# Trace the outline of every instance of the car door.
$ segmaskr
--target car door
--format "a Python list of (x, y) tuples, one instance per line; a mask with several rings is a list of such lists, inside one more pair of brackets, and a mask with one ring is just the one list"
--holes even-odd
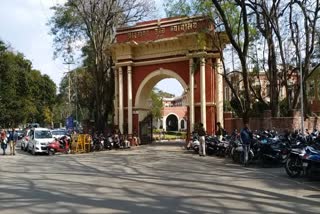
[(23, 147), (27, 149), (26, 147), (28, 146), (28, 140), (29, 136), (28, 135), (30, 131), (31, 130), (28, 130), (23, 133), (23, 137), (21, 141), (21, 147), (23, 144)]
[(28, 146), (28, 150), (32, 150), (32, 149), (34, 145), (34, 130), (30, 130), (28, 137), (29, 137)]

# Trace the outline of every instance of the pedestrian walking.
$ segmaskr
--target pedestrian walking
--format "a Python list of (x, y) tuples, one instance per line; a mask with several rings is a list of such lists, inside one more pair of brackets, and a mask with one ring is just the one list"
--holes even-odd
[(199, 124), (198, 133), (200, 145), (199, 152), (199, 156), (206, 156), (206, 151), (205, 140), (206, 132), (204, 128), (202, 123)]
[(216, 136), (217, 136), (219, 141), (221, 141), (224, 134), (224, 130), (220, 122), (217, 122), (216, 126), (217, 126)]
[(134, 131), (133, 134), (133, 145), (138, 146), (139, 146), (138, 136), (137, 135), (136, 131)]
[(7, 154), (6, 153), (7, 145), (7, 134), (5, 130), (3, 129), (2, 128), (0, 135), (1, 147), (3, 151), (3, 155)]
[(10, 151), (10, 155), (15, 155), (15, 152), (16, 148), (15, 150), (17, 139), (18, 141), (18, 136), (14, 128), (13, 127), (12, 131), (9, 136), (9, 143)]
[(243, 148), (244, 158), (243, 162), (244, 166), (247, 166), (249, 157), (250, 145), (252, 141), (253, 137), (251, 130), (249, 128), (249, 124), (245, 122), (244, 127), (241, 131), (240, 135), (240, 139), (242, 143)]

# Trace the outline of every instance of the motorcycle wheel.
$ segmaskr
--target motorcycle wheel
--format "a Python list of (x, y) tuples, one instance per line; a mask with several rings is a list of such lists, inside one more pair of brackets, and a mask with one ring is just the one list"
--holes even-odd
[(236, 157), (236, 155), (234, 154), (232, 154), (231, 157), (234, 163), (235, 162), (236, 163), (237, 162)]
[(55, 154), (54, 151), (50, 150), (48, 150), (48, 155), (51, 156)]
[(70, 154), (71, 153), (71, 149), (69, 148), (66, 152), (66, 154)]
[(297, 158), (288, 157), (287, 161), (285, 165), (285, 169), (288, 175), (293, 178), (299, 177), (301, 173), (301, 169), (298, 169), (301, 167), (297, 166), (296, 166), (295, 162), (297, 161)]

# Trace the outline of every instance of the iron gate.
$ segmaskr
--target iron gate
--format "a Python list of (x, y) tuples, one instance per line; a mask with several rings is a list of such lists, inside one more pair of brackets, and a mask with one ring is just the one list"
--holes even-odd
[(140, 134), (139, 132), (140, 142), (141, 144), (145, 144), (152, 143), (153, 128), (153, 124), (152, 123), (153, 119), (151, 114), (149, 114), (144, 120), (139, 123), (139, 128)]

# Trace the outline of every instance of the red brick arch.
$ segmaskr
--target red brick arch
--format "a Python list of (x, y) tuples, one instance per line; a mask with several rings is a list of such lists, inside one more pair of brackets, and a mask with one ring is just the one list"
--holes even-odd
[[(132, 134), (133, 130), (139, 131), (139, 121), (143, 120), (150, 110), (148, 103), (150, 93), (154, 86), (161, 80), (167, 78), (174, 78), (180, 82), (187, 95), (188, 116), (184, 119), (187, 119), (187, 127), (192, 127), (195, 123), (200, 122), (204, 123), (208, 132), (213, 133), (215, 129), (216, 116), (221, 115), (220, 111), (222, 108), (220, 96), (218, 92), (220, 87), (217, 83), (220, 75), (216, 75), (216, 65), (220, 63), (219, 58), (219, 53), (214, 47), (214, 43), (211, 39), (210, 33), (214, 33), (213, 24), (205, 18), (201, 17), (183, 18), (179, 17), (145, 22), (134, 26), (117, 29), (117, 41), (113, 47), (113, 58), (115, 62), (115, 75), (116, 79), (115, 90), (115, 123), (119, 125), (120, 130)], [(205, 44), (197, 42), (201, 32), (205, 32), (208, 36), (205, 40)], [(127, 123), (127, 130), (124, 128)]]

